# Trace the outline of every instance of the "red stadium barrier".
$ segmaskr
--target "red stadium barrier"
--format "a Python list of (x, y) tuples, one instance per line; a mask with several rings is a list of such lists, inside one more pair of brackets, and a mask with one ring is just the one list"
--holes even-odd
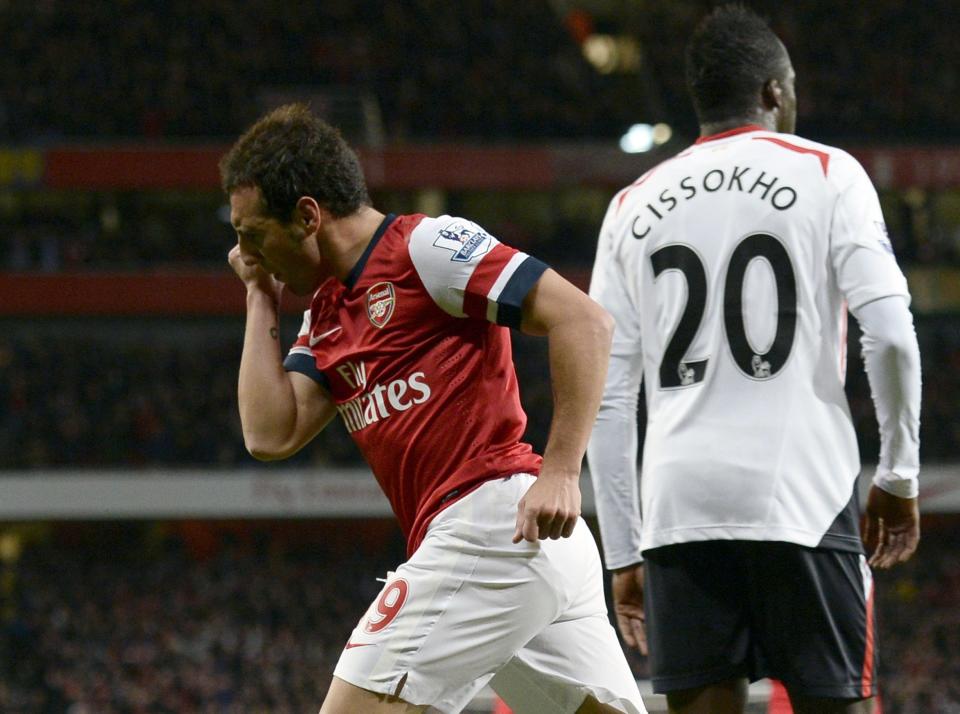
[[(583, 184), (618, 187), (629, 183), (648, 168), (674, 153), (673, 147), (644, 154), (625, 154), (612, 144), (577, 144), (542, 146), (514, 146), (438, 145), (363, 149), (359, 152), (370, 186), (375, 189), (498, 189), (549, 188), (556, 185)], [(44, 150), (5, 149), (0, 158), (0, 185), (33, 185), (61, 189), (130, 189), (199, 188), (215, 190), (219, 185), (217, 162), (227, 145), (181, 146), (125, 145), (119, 146), (57, 147)], [(960, 147), (878, 148), (851, 149), (880, 188), (943, 188), (960, 186)]]
[[(245, 293), (242, 285), (225, 264), (223, 270), (190, 270), (144, 273), (0, 273), (0, 317), (73, 315), (100, 316), (132, 316), (241, 315), (245, 313)], [(286, 293), (281, 307), (284, 313), (300, 313), (309, 306), (309, 299)], [(560, 269), (561, 274), (583, 290), (589, 285), (589, 269), (568, 270)]]

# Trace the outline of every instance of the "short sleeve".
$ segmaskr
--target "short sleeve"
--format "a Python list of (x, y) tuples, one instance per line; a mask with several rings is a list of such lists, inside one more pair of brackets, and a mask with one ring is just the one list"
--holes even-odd
[(835, 204), (831, 226), (830, 244), (831, 260), (839, 288), (853, 311), (867, 303), (885, 297), (899, 295), (909, 300), (909, 293), (905, 277), (896, 262), (876, 191), (863, 168), (852, 159), (854, 166), (853, 181), (840, 193)]
[(310, 308), (304, 312), (304, 317), (296, 340), (291, 347), (283, 363), (284, 369), (290, 372), (298, 372), (314, 380), (329, 391), (330, 387), (328, 378), (317, 368), (316, 361), (310, 343), (312, 317)]
[(548, 266), (532, 256), (503, 244), (475, 223), (462, 218), (444, 216), (424, 219), (410, 235), (409, 250), (412, 262), (429, 295), (440, 308), (454, 317), (472, 317), (515, 328), (520, 327), (523, 300)]

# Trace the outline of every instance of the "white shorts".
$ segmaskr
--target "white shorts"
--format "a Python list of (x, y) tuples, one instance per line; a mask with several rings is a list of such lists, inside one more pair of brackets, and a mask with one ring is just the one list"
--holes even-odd
[(526, 473), (487, 482), (435, 516), (419, 549), (389, 577), (383, 590), (354, 629), (336, 667), (335, 676), (364, 689), (394, 695), (414, 705), (428, 705), (443, 713), (460, 712), (487, 682), (519, 714), (559, 714), (576, 711), (588, 694), (629, 714), (645, 713), (644, 704), (606, 612), (599, 555), (592, 534), (581, 519), (570, 538), (512, 544), (518, 502), (535, 478)]

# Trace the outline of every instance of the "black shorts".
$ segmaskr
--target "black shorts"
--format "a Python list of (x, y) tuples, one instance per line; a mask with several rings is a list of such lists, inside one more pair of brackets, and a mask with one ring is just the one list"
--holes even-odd
[(779, 679), (794, 693), (814, 697), (859, 699), (875, 695), (877, 663), (872, 576), (863, 556), (853, 552), (809, 548), (782, 542), (710, 541), (667, 546), (645, 551), (645, 612), (654, 692), (662, 693), (693, 688), (744, 676), (752, 681), (766, 677)]

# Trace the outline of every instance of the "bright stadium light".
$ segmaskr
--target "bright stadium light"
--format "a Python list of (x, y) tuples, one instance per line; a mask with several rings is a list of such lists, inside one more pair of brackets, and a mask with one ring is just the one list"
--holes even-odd
[(620, 149), (626, 153), (641, 153), (649, 151), (654, 146), (654, 130), (652, 126), (645, 123), (632, 125), (620, 139)]
[(637, 39), (628, 35), (590, 34), (582, 41), (582, 52), (587, 61), (601, 74), (619, 73), (628, 74), (637, 72), (642, 64), (642, 49)]
[(662, 123), (657, 123), (652, 128), (652, 138), (654, 145), (658, 146), (668, 142), (672, 136), (672, 129), (668, 124)]
[(608, 35), (590, 35), (583, 44), (582, 50), (585, 57), (595, 68), (599, 73), (608, 74), (614, 71), (617, 65), (617, 47), (614, 38)]

